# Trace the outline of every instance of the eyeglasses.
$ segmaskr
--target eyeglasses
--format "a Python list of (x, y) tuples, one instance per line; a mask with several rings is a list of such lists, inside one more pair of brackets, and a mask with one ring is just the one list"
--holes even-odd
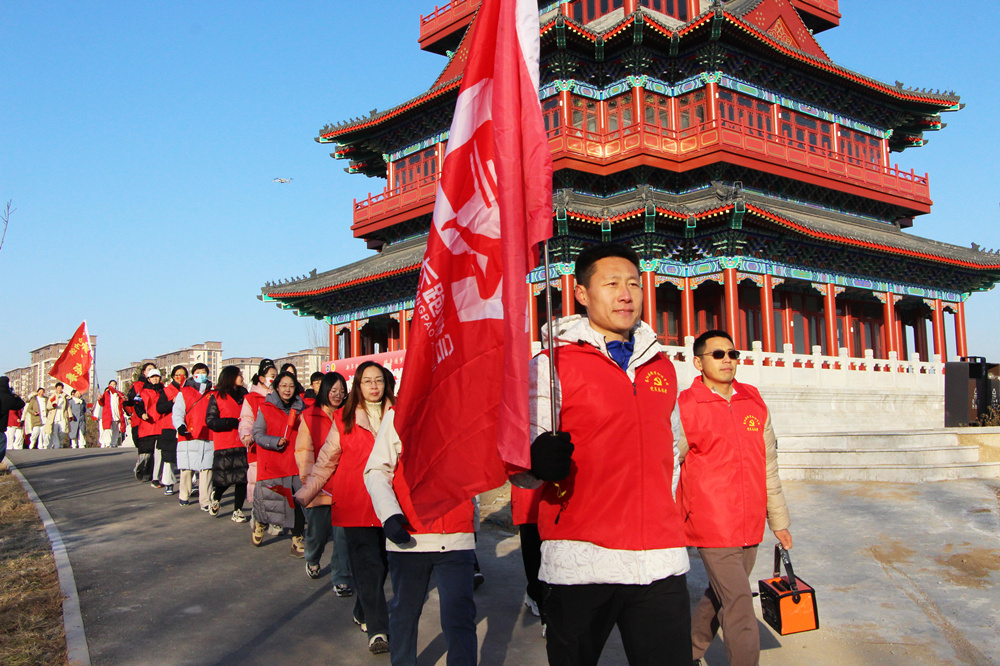
[(331, 395), (337, 395), (341, 396), (346, 395), (346, 393), (343, 389), (339, 388), (334, 388), (329, 391), (330, 396)]
[(374, 379), (364, 379), (360, 382), (364, 386), (384, 385), (385, 382), (383, 378), (378, 378)]
[(700, 354), (697, 356), (710, 356), (716, 360), (722, 360), (728, 355), (729, 359), (736, 360), (740, 358), (740, 351), (734, 349), (726, 351), (726, 350), (717, 349), (709, 353)]

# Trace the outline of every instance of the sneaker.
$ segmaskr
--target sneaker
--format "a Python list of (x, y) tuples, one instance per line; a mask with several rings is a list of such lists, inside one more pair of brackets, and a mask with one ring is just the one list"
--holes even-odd
[(234, 523), (244, 523), (249, 521), (249, 517), (248, 517), (239, 509), (237, 509), (232, 512), (231, 519)]
[(528, 608), (532, 615), (536, 617), (540, 617), (540, 612), (538, 608), (537, 604), (526, 592), (523, 603), (526, 608)]
[(159, 489), (164, 488), (164, 485), (162, 484), (158, 481), (152, 481), (150, 485), (152, 488)]
[(253, 531), (251, 537), (252, 544), (259, 547), (262, 543), (265, 533), (266, 525), (253, 521)]
[(318, 579), (320, 575), (321, 566), (317, 563), (310, 563), (306, 562), (306, 570), (307, 574), (310, 579)]
[(336, 596), (341, 598), (345, 597), (349, 597), (353, 595), (353, 590), (349, 585), (345, 584), (339, 584), (334, 586), (334, 591)]
[(273, 536), (277, 536), (281, 535), (283, 529), (281, 525), (273, 524), (267, 526), (269, 534)]
[(361, 631), (367, 633), (367, 624), (359, 619), (355, 616), (352, 616), (352, 619), (355, 624), (358, 625)]
[(476, 590), (485, 582), (485, 578), (482, 573), (477, 571), (474, 575), (474, 590)]
[(369, 651), (373, 654), (386, 654), (389, 650), (389, 646), (387, 640), (387, 636), (384, 634), (377, 634), (369, 639)]
[(138, 463), (138, 461), (134, 468), (134, 475), (137, 482), (142, 482), (142, 472)]
[(179, 500), (179, 505), (182, 506), (188, 506), (193, 503), (192, 502), (188, 500)]
[(291, 540), (291, 546), (290, 553), (293, 557), (304, 558), (305, 545), (304, 537), (298, 536), (293, 536)]
[(169, 496), (175, 494), (174, 488), (173, 485), (166, 485), (164, 491), (164, 495)]
[(210, 502), (209, 511), (210, 515), (214, 516), (218, 516), (220, 509), (220, 501), (214, 500)]
[(210, 512), (210, 505), (202, 505), (204, 506), (200, 506), (200, 510), (206, 512)]

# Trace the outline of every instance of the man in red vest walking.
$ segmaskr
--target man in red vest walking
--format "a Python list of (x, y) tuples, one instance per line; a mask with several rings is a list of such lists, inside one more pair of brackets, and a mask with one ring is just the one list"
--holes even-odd
[[(672, 364), (660, 351), (656, 333), (641, 320), (642, 298), (638, 255), (630, 247), (602, 243), (586, 249), (577, 257), (575, 297), (589, 315), (561, 319), (554, 343), (531, 361), (529, 398), (532, 431), (531, 472), (515, 476), (511, 481), (527, 488), (544, 481), (538, 514), (538, 530), (543, 543), (539, 578), (547, 583), (545, 602), (547, 653), (550, 665), (596, 665), (611, 630), (618, 625), (629, 664), (689, 665), (691, 661), (689, 598), (685, 575), (689, 568), (682, 519), (674, 497), (678, 474), (676, 439), (679, 428), (676, 373)], [(554, 364), (556, 391), (550, 392), (549, 371)], [(556, 423), (552, 424), (551, 405), (555, 401)]]
[(759, 635), (748, 578), (754, 566), (757, 549), (764, 536), (765, 519), (784, 548), (791, 549), (790, 521), (778, 475), (777, 444), (767, 407), (755, 387), (735, 381), (739, 355), (728, 332), (713, 329), (700, 335), (693, 344), (694, 364), (701, 374), (679, 397), (683, 435), (680, 445), (682, 460), (679, 494), (689, 545), (698, 547), (710, 584), (692, 616), (693, 659), (697, 662), (704, 655), (721, 623), (728, 660), (731, 666), (756, 666), (759, 662)]

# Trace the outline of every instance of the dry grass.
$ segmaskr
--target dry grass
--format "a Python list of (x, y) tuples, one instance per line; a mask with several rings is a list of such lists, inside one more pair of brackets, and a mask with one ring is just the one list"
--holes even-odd
[(6, 464), (0, 464), (0, 664), (7, 666), (21, 666), (41, 664), (65, 664), (67, 660), (62, 613), (62, 599), (54, 560), (48, 540), (37, 512), (18, 481), (6, 468)]

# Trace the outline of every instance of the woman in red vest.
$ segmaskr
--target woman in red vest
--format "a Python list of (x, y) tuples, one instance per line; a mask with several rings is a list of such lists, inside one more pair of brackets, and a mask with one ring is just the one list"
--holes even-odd
[(237, 366), (227, 366), (222, 369), (216, 390), (209, 396), (205, 419), (214, 448), (212, 471), (212, 498), (207, 511), (213, 516), (219, 515), (221, 496), (230, 486), (234, 486), (234, 508), (232, 520), (236, 522), (246, 522), (242, 511), (247, 491), (247, 452), (239, 437), (237, 430), (240, 414), (243, 404), (243, 391), (236, 385), (241, 373)]
[(367, 361), (360, 365), (355, 374), (351, 392), (342, 410), (334, 415), (340, 441), (330, 437), (321, 449), (312, 473), (296, 497), (300, 502), (311, 500), (330, 479), (329, 490), (332, 496), (331, 519), (333, 525), (344, 527), (351, 569), (358, 595), (354, 611), (354, 619), (368, 634), (370, 651), (375, 654), (388, 652), (388, 613), (384, 590), (387, 571), (385, 536), (364, 482), (363, 473), (372, 450), (383, 414), (395, 403), (392, 377), (388, 370), (375, 362)]
[(303, 559), (305, 547), (303, 535), (305, 519), (303, 511), (294, 501), (293, 494), (301, 485), (294, 447), (304, 405), (299, 394), (299, 386), (292, 373), (280, 373), (275, 382), (275, 389), (261, 405), (253, 430), (254, 441), (258, 448), (257, 490), (253, 510), (253, 524), (252, 543), (256, 546), (261, 545), (267, 525), (284, 526), (292, 522), (292, 536), (291, 555)]
[[(253, 428), (258, 412), (266, 397), (272, 393), (274, 380), (278, 373), (272, 360), (264, 357), (260, 362), (258, 370), (251, 378), (251, 387), (247, 392), (240, 415), (240, 421), (238, 429), (240, 439), (247, 449), (247, 453), (249, 466), (247, 474), (248, 487), (247, 489), (249, 502), (252, 506), (256, 495), (257, 461), (257, 448), (253, 439)], [(280, 533), (280, 528), (274, 534)]]
[[(306, 507), (305, 554), (307, 576), (314, 579), (320, 576), (320, 562), (327, 541), (333, 536), (334, 552), (331, 561), (331, 580), (336, 596), (345, 597), (353, 595), (344, 528), (332, 526), (331, 515), (332, 476), (322, 489)], [(317, 456), (325, 442), (331, 438), (339, 439), (334, 423), (335, 414), (347, 398), (346, 380), (339, 373), (331, 372), (321, 376), (314, 394), (314, 405), (305, 409), (295, 445), (297, 462), (301, 479), (304, 483), (311, 473)]]
[(136, 480), (151, 481), (153, 477), (153, 458), (157, 441), (162, 431), (164, 424), (170, 417), (169, 413), (165, 415), (161, 414), (157, 411), (157, 404), (162, 393), (161, 375), (158, 369), (154, 367), (148, 372), (145, 382), (137, 392), (134, 408), (139, 420), (137, 430), (138, 437), (136, 443), (139, 459), (135, 469)]

